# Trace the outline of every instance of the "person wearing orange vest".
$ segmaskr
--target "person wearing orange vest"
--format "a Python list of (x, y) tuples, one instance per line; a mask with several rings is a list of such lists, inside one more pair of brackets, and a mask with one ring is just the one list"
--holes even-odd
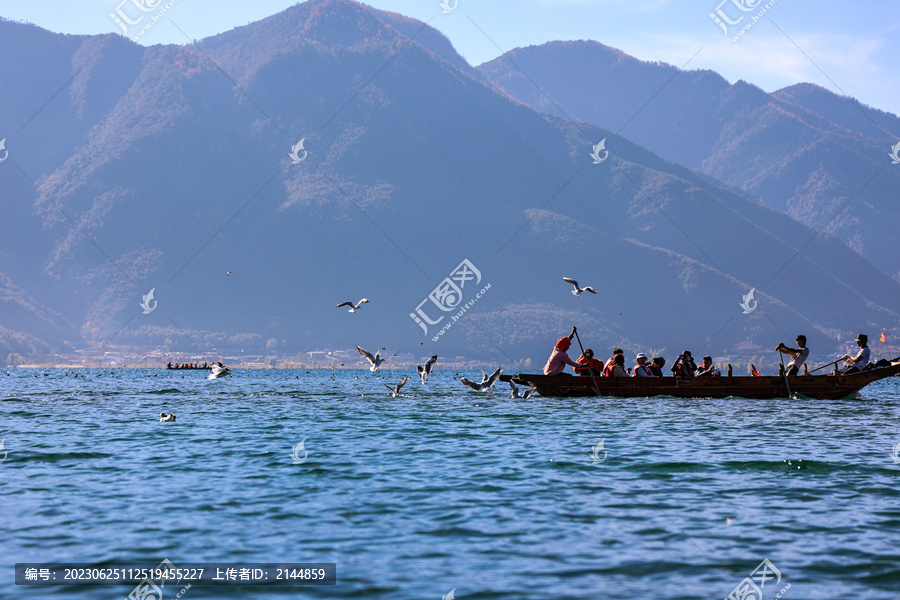
[(653, 373), (649, 369), (647, 363), (647, 356), (643, 353), (638, 353), (636, 357), (636, 363), (632, 370), (632, 377), (652, 377)]
[(580, 366), (574, 368), (576, 374), (586, 376), (594, 375), (597, 376), (601, 376), (605, 365), (594, 358), (594, 354), (592, 348), (587, 348), (581, 357), (579, 357), (576, 361)]

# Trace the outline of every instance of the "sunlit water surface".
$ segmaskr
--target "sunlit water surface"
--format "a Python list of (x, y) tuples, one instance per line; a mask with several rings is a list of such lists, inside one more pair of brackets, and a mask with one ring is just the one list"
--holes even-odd
[[(205, 373), (152, 370), (22, 370), (0, 371), (2, 483), (0, 597), (125, 598), (133, 586), (14, 587), (11, 566), (17, 562), (277, 562), (331, 562), (337, 564), (337, 586), (278, 588), (193, 586), (183, 598), (345, 598), (440, 599), (454, 589), (454, 598), (553, 599), (724, 598), (767, 557), (781, 573), (781, 582), (764, 587), (764, 598), (797, 598), (898, 598), (900, 594), (900, 468), (890, 453), (900, 441), (900, 378), (869, 385), (856, 399), (834, 400), (545, 399), (511, 400), (505, 383), (489, 396), (466, 390), (451, 372), (438, 370), (426, 386), (411, 378), (401, 398), (391, 398), (381, 379), (366, 371), (237, 371), (229, 378), (207, 382)], [(295, 465), (290, 452), (302, 440), (304, 461)], [(176, 423), (158, 423), (161, 411), (176, 413)], [(385, 381), (397, 382), (401, 375), (385, 372)]]

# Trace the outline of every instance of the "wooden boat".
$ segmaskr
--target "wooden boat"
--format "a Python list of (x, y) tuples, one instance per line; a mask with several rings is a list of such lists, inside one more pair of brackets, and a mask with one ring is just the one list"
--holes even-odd
[[(625, 398), (636, 397), (668, 396), (682, 398), (713, 398), (740, 397), (756, 399), (788, 398), (785, 378), (781, 376), (723, 376), (684, 378), (668, 376), (643, 378), (623, 377), (598, 377), (567, 375), (548, 376), (541, 374), (520, 373), (512, 375), (501, 375), (499, 380), (506, 382), (511, 381), (520, 386), (534, 387), (540, 396), (561, 397), (583, 397), (596, 396)], [(900, 374), (900, 359), (894, 359), (890, 366), (844, 375), (800, 375), (787, 378), (791, 393), (817, 399), (839, 399), (853, 395), (870, 383), (888, 377)]]

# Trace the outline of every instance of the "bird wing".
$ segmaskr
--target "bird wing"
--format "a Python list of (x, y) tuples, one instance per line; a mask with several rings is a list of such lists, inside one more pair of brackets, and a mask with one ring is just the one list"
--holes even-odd
[(537, 389), (532, 387), (526, 390), (523, 396), (523, 399), (529, 399), (533, 394), (536, 390)]
[(396, 388), (397, 393), (399, 393), (400, 389), (406, 384), (409, 378), (410, 377), (404, 377), (399, 383)]
[(578, 283), (574, 279), (566, 277), (561, 278), (566, 282), (574, 286), (576, 289), (580, 289)]
[[(357, 349), (361, 355), (367, 359), (370, 363), (374, 365), (376, 361), (376, 356), (373, 355), (368, 351), (357, 345)], [(380, 355), (380, 349), (379, 352)]]
[(484, 384), (485, 388), (488, 389), (492, 387), (496, 382), (502, 372), (502, 369), (498, 367), (491, 375)]
[(513, 398), (517, 398), (518, 396), (518, 386), (512, 381), (509, 382), (511, 389)]
[(465, 377), (461, 377), (460, 379), (463, 384), (472, 389), (476, 391), (481, 391), (481, 385), (474, 382), (470, 380)]
[(488, 377), (484, 370), (481, 370), (483, 377), (481, 383), (483, 383), (487, 381)]
[(425, 369), (427, 374), (430, 374), (437, 359), (437, 355), (434, 355), (426, 361), (425, 365)]
[(399, 390), (395, 387), (383, 383), (383, 385), (393, 393), (397, 393), (398, 391)]
[(354, 306), (352, 302), (346, 301), (335, 306), (338, 307), (338, 308), (347, 306), (352, 307)]
[(595, 294), (599, 293), (593, 288), (594, 287), (589, 286), (583, 288), (582, 292), (583, 291), (589, 292)]
[(363, 298), (357, 303), (357, 307), (360, 305), (364, 304), (369, 302), (369, 300), (365, 298)]
[(422, 365), (418, 365), (416, 366), (417, 372), (420, 376), (424, 373), (425, 373), (425, 369)]

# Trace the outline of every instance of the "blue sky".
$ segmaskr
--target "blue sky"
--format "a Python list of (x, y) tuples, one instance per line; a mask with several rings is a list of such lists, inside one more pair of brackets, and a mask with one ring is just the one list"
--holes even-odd
[[(449, 37), (458, 51), (474, 66), (510, 49), (554, 40), (593, 39), (645, 60), (657, 60), (692, 69), (713, 69), (732, 82), (743, 79), (770, 91), (802, 81), (816, 83), (837, 93), (852, 96), (874, 107), (900, 114), (900, 61), (896, 60), (900, 31), (900, 1), (880, 0), (863, 3), (829, 0), (812, 3), (795, 0), (724, 0), (657, 0), (459, 0), (455, 11), (444, 14), (437, 0), (367, 0), (366, 4), (426, 21)], [(177, 0), (165, 17), (142, 37), (141, 44), (186, 43), (186, 39), (169, 18), (192, 38), (203, 38), (275, 14), (297, 2), (281, 0)], [(121, 31), (109, 16), (123, 0), (0, 0), (0, 17), (27, 21), (56, 32), (91, 34)], [(745, 16), (726, 36), (709, 15), (718, 8), (732, 21)], [(775, 4), (736, 42), (730, 37), (771, 1)], [(754, 10), (742, 11), (735, 4), (740, 2)]]

